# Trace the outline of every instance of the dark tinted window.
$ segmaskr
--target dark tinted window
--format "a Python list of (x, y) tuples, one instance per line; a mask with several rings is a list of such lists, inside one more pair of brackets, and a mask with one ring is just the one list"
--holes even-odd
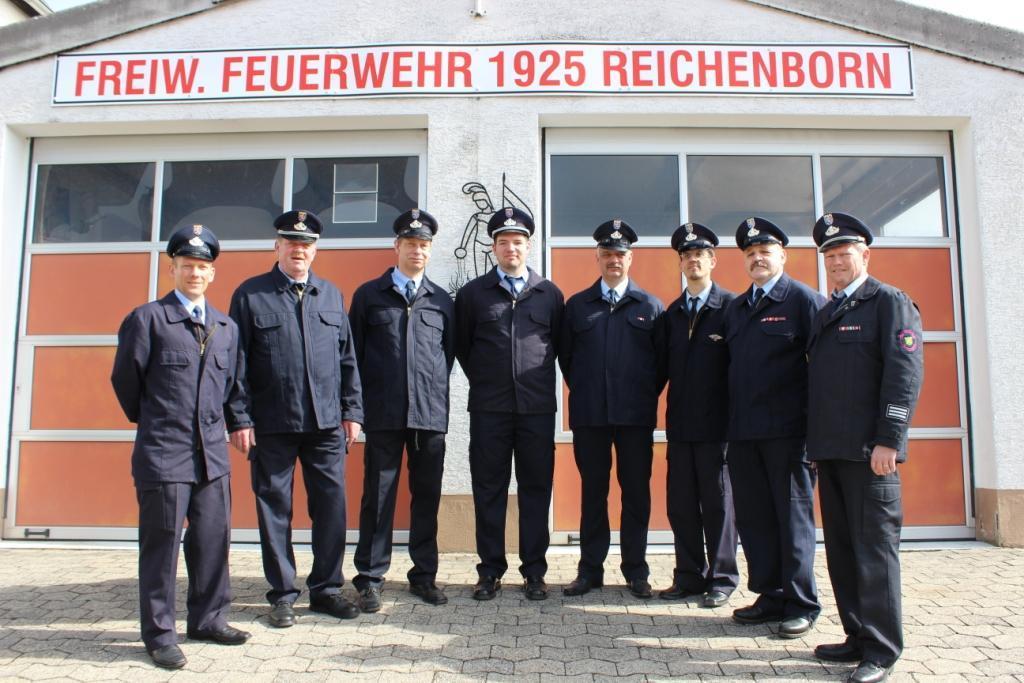
[(249, 239), (272, 238), (275, 234), (272, 222), (282, 211), (284, 160), (239, 160), (235, 161), (205, 161), (167, 162), (164, 166), (164, 189), (161, 218), (161, 238), (166, 239), (179, 227), (198, 223), (207, 226), (221, 239)]
[(554, 155), (551, 159), (551, 233), (555, 236), (591, 236), (598, 225), (614, 218), (622, 218), (638, 232), (641, 246), (645, 236), (670, 235), (679, 224), (679, 188), (678, 157), (674, 155)]
[(723, 240), (723, 244), (731, 242), (738, 226), (746, 217), (759, 216), (774, 222), (790, 236), (810, 235), (816, 218), (814, 212), (811, 158), (802, 156), (696, 156), (687, 156), (689, 221), (701, 223), (714, 230)]
[(152, 226), (154, 163), (120, 163), (116, 164), (91, 164), (41, 165), (38, 169), (33, 234), (33, 242), (101, 242), (150, 241)]

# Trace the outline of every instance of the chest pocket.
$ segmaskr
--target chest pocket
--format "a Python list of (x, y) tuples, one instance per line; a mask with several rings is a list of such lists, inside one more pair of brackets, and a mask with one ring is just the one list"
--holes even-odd
[(269, 314), (261, 314), (254, 317), (254, 326), (256, 329), (264, 331), (268, 333), (275, 328), (279, 328), (283, 323), (283, 318), (282, 314), (273, 313)]
[(653, 329), (654, 323), (654, 316), (646, 314), (630, 314), (627, 319), (631, 327), (637, 330), (646, 331)]
[[(368, 313), (367, 320), (368, 324), (373, 326), (382, 325), (386, 325), (397, 319), (401, 313), (397, 309), (375, 308)], [(340, 314), (339, 316), (339, 326), (340, 324)]]
[(573, 332), (578, 334), (585, 332), (594, 328), (603, 313), (599, 312), (586, 315), (575, 316), (571, 323)]
[(340, 312), (334, 311), (319, 311), (319, 317), (323, 324), (333, 327), (341, 327), (342, 323), (342, 316)]
[(160, 353), (159, 364), (171, 370), (178, 369), (189, 365), (189, 353), (177, 350), (165, 350)]
[(761, 331), (765, 334), (775, 338), (784, 337), (792, 341), (796, 336), (796, 329), (794, 323), (788, 320), (770, 320), (766, 321), (762, 320), (757, 321)]
[(444, 327), (444, 315), (438, 311), (430, 310), (424, 310), (419, 313), (424, 324), (438, 331), (443, 331)]
[(874, 339), (874, 325), (855, 322), (845, 322), (840, 321), (836, 328), (836, 337), (839, 342), (846, 343), (858, 343), (869, 342)]
[(551, 324), (551, 315), (550, 311), (531, 311), (529, 316), (531, 321), (535, 324), (545, 328), (550, 328)]

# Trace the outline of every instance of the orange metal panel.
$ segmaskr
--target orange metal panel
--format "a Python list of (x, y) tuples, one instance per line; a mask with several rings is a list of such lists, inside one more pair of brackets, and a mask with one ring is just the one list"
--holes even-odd
[(130, 468), (131, 442), (21, 442), (19, 459), (16, 526), (82, 526), (137, 527), (138, 510)]
[(870, 253), (869, 270), (873, 276), (905, 291), (918, 305), (921, 311), (924, 330), (954, 330), (954, 316), (952, 278), (949, 249), (872, 248)]
[(924, 380), (919, 401), (912, 422), (912, 427), (960, 427), (959, 402), (956, 345), (952, 343), (929, 342), (924, 345), (925, 363)]
[(35, 347), (32, 387), (31, 429), (129, 429), (133, 426), (126, 420), (109, 382), (116, 347)]
[[(318, 252), (313, 268), (317, 275), (329, 280), (344, 293), (346, 310), (350, 307), (352, 297), (358, 286), (381, 275), (386, 269), (395, 264), (395, 253), (393, 248), (380, 249), (348, 250), (322, 250)], [(447, 289), (448, 285), (447, 281), (437, 281), (440, 287)], [(431, 275), (429, 267), (427, 275)]]
[(962, 445), (960, 439), (937, 440), (912, 440), (909, 444), (907, 463), (899, 467), (903, 486), (904, 526), (961, 525), (966, 524), (963, 468), (962, 459)]
[[(666, 305), (681, 294), (681, 279), (678, 255), (670, 248), (637, 248), (633, 250), (634, 260), (631, 269), (631, 276), (638, 286), (656, 296)], [(591, 286), (600, 276), (596, 258), (596, 249), (592, 247), (585, 248), (560, 248), (552, 249), (552, 259), (551, 278), (559, 287), (567, 299), (574, 294)]]
[[(240, 283), (249, 278), (269, 270), (275, 262), (273, 252), (222, 252), (215, 262), (216, 272), (214, 282), (210, 284), (207, 295), (211, 303), (222, 312), (227, 313), (229, 308), (231, 295)], [(170, 258), (165, 254), (161, 254), (158, 270), (157, 296), (162, 297), (173, 288), (173, 282), (169, 274)]]
[[(716, 250), (717, 265), (713, 273), (713, 279), (721, 286), (738, 294), (746, 290), (751, 284), (744, 265), (743, 253), (736, 247), (721, 247)], [(802, 282), (813, 289), (818, 290), (817, 267), (817, 253), (815, 249), (807, 248), (788, 248), (785, 271), (789, 276)]]
[(29, 335), (70, 334), (115, 334), (126, 314), (133, 308), (146, 302), (148, 295), (149, 271), (149, 254), (39, 254), (32, 256), (27, 319), (27, 331)]
[[(554, 531), (579, 531), (581, 500), (580, 479), (573, 455), (572, 443), (558, 443), (556, 446), (554, 484), (553, 489)], [(652, 504), (649, 530), (666, 530), (670, 529), (667, 517), (665, 488), (667, 479), (666, 443), (655, 443), (651, 482)], [(620, 526), (621, 506), (621, 492), (617, 482), (614, 458), (610, 481), (608, 510), (611, 529), (618, 530)]]

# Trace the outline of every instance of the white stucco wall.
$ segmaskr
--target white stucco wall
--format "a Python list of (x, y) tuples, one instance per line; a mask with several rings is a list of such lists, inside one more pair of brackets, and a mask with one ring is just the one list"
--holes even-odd
[[(25, 140), (32, 136), (269, 130), (303, 130), (401, 126), (402, 117), (424, 117), (428, 123), (427, 194), (424, 204), (442, 223), (430, 271), (433, 278), (445, 284), (454, 269), (453, 253), (472, 206), (460, 187), (473, 179), (500, 193), (501, 174), (540, 217), (543, 126), (682, 126), (812, 128), (953, 131), (956, 162), (974, 434), (976, 485), (988, 488), (1024, 489), (1024, 422), (1017, 418), (1024, 405), (1024, 356), (1016, 352), (1024, 335), (1024, 311), (1008, 284), (1020, 282), (1016, 238), (1024, 209), (1024, 125), (1024, 79), (1023, 75), (922, 49), (913, 50), (916, 96), (911, 99), (853, 99), (809, 97), (545, 97), (415, 98), (51, 107), (53, 57), (0, 70), (0, 90), (5, 96), (0, 125), (5, 127), (0, 150), (0, 209), (5, 220), (0, 329), (13, 330), (18, 274), (6, 267), (20, 254), (24, 201)], [(367, 0), (340, 3), (305, 0), (244, 0), (89, 47), (96, 51), (235, 48), (289, 45), (334, 45), (416, 41), (463, 42), (540, 40), (882, 42), (878, 37), (736, 0), (601, 2), (590, 3), (513, 0), (485, 1), (486, 18), (472, 18), (465, 0), (408, 3)], [(469, 492), (464, 381), (457, 370), (445, 491)], [(14, 346), (8, 334), (0, 340), (0, 396), (7, 394)], [(0, 399), (0, 429), (6, 430), (8, 404)], [(542, 250), (534, 248), (535, 266)]]

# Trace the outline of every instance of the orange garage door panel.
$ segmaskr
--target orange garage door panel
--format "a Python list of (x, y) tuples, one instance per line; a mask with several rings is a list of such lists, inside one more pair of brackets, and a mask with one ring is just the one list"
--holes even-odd
[(960, 427), (959, 400), (957, 372), (956, 344), (950, 343), (929, 342), (924, 345), (925, 362), (924, 379), (918, 404), (912, 420), (912, 427)]
[[(712, 275), (713, 280), (726, 289), (738, 294), (743, 292), (752, 284), (746, 271), (743, 254), (738, 248), (730, 247), (716, 249), (717, 265)], [(788, 248), (785, 272), (791, 277), (802, 282), (816, 291), (818, 290), (817, 250), (808, 248)]]
[(869, 270), (872, 276), (903, 290), (916, 302), (921, 311), (924, 330), (954, 330), (954, 313), (949, 249), (876, 248), (871, 250)]
[(110, 376), (116, 347), (35, 347), (32, 389), (31, 428), (35, 430), (59, 429), (130, 429), (134, 427), (125, 418), (111, 387)]
[(963, 470), (963, 449), (960, 439), (937, 440), (910, 440), (907, 463), (900, 466), (900, 474), (903, 484), (904, 526), (965, 525), (966, 521)]
[(31, 335), (116, 334), (122, 320), (132, 308), (147, 302), (150, 258), (148, 254), (49, 254), (32, 256), (27, 325), (27, 333)]

